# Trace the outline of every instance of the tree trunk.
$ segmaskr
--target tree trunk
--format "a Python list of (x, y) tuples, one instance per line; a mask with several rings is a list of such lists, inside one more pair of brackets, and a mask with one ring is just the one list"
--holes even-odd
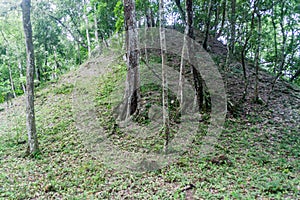
[(223, 31), (226, 18), (226, 10), (227, 0), (224, 0), (223, 3), (222, 19), (221, 26), (218, 33), (217, 32), (216, 38), (219, 38), (222, 34)]
[(9, 62), (8, 64), (9, 74), (10, 80), (11, 90), (14, 98), (16, 98), (15, 88), (13, 79), (12, 75), (12, 71)]
[(184, 56), (186, 53), (188, 58), (189, 56), (189, 46), (190, 46), (187, 42), (191, 40), (186, 37), (190, 37), (193, 38), (193, 4), (192, 0), (186, 0), (185, 4), (186, 6), (186, 15), (185, 19), (188, 20), (184, 23), (186, 24), (184, 36), (184, 41), (182, 49), (181, 62), (180, 67), (179, 86), (178, 92), (179, 94), (179, 101), (182, 108), (183, 105), (183, 97), (184, 79), (185, 69), (184, 71), (185, 64), (184, 60)]
[(138, 33), (136, 29), (136, 25), (135, 2), (134, 0), (124, 0), (125, 29), (126, 33), (126, 45), (127, 67), (127, 72), (125, 94), (125, 116), (121, 116), (123, 120), (128, 118), (135, 113), (138, 113), (139, 109), (140, 99), (140, 85), (139, 62), (138, 39)]
[(144, 12), (146, 12), (146, 17), (145, 15), (146, 19), (146, 23), (147, 27), (152, 27), (152, 23), (151, 14), (150, 8), (146, 8), (148, 9)]
[(208, 42), (210, 30), (210, 24), (212, 9), (212, 0), (209, 0), (209, 3), (208, 8), (209, 6), (208, 12), (208, 16), (206, 20), (205, 36), (203, 44), (203, 47), (207, 52), (208, 48)]
[(215, 31), (215, 35), (216, 35), (218, 27), (219, 21), (220, 8), (221, 7), (217, 5), (216, 1), (214, 1), (214, 3), (213, 7), (215, 7), (215, 18), (213, 30)]
[(150, 7), (150, 9), (151, 23), (152, 27), (155, 27), (156, 25), (154, 17), (153, 11)]
[(84, 0), (84, 5), (83, 18), (85, 22), (86, 36), (87, 42), (88, 54), (88, 58), (92, 57), (91, 56), (91, 45), (90, 38), (89, 29), (89, 25), (88, 18), (86, 12), (86, 8), (85, 4), (86, 4), (88, 3)]
[(98, 27), (97, 12), (97, 4), (95, 4), (93, 10), (94, 8), (94, 22), (95, 34), (95, 38), (97, 47), (99, 47), (99, 43), (100, 45), (99, 40)]
[(56, 47), (54, 47), (54, 62), (55, 62), (54, 66), (54, 70), (52, 76), (53, 79), (57, 79), (58, 77), (57, 72), (60, 66), (60, 65), (57, 59), (57, 54)]
[[(19, 59), (18, 60), (19, 73), (21, 81), (23, 77), (23, 73), (21, 72), (23, 72), (21, 60)], [(23, 83), (22, 81), (21, 84), (24, 94), (26, 93), (26, 89), (24, 84)]]
[(169, 123), (168, 104), (168, 91), (167, 76), (165, 66), (166, 68), (166, 39), (164, 27), (165, 27), (166, 22), (164, 10), (164, 0), (160, 0), (159, 3), (159, 9), (160, 29), (160, 44), (161, 48), (162, 68), (162, 91), (163, 91), (162, 95), (163, 115), (163, 128), (165, 136), (164, 152), (167, 153), (168, 151), (168, 146), (170, 138)]
[[(277, 74), (273, 82), (272, 81), (271, 91), (270, 91), (267, 103), (268, 104), (271, 97), (271, 95), (274, 89), (276, 83), (280, 78), (283, 74), (283, 72), (285, 64), (286, 54), (286, 43), (287, 37), (284, 26), (284, 11), (285, 3), (283, 0), (281, 3), (280, 21), (280, 25), (282, 37), (281, 55), (281, 58), (279, 68), (277, 72)], [(274, 70), (276, 73), (276, 69), (277, 67), (275, 65), (275, 70)]]
[(274, 69), (274, 73), (276, 73), (276, 70), (278, 58), (278, 54), (277, 39), (277, 29), (275, 20), (276, 12), (276, 6), (274, 5), (274, 1), (272, 4), (272, 24), (273, 28), (274, 42), (275, 58)]
[[(193, 66), (191, 66), (191, 70), (193, 77), (194, 81), (194, 85), (198, 107), (199, 113), (203, 108), (203, 99), (204, 101), (203, 92), (203, 82), (200, 74), (197, 69)], [(193, 0), (186, 0), (186, 21), (187, 19), (186, 25), (185, 34), (192, 39), (194, 39), (193, 20)], [(188, 47), (192, 46), (189, 44), (190, 39), (188, 40), (187, 41), (187, 54), (189, 58), (191, 48)], [(182, 74), (185, 72), (181, 72)]]
[(80, 66), (82, 64), (81, 55), (81, 48), (80, 43), (77, 42), (77, 62)]
[(32, 38), (32, 29), (30, 17), (31, 1), (29, 0), (22, 0), (21, 7), (22, 7), (23, 25), (25, 37), (26, 47), (27, 59), (26, 86), (26, 116), (27, 120), (26, 121), (28, 136), (28, 152), (31, 156), (32, 155), (36, 154), (39, 150), (38, 145), (38, 141), (37, 137), (35, 121), (34, 102), (34, 70), (35, 66), (34, 59), (34, 50)]
[(290, 81), (292, 82), (297, 78), (300, 76), (300, 69), (298, 69), (295, 74), (291, 77)]
[(180, 0), (174, 0), (174, 3), (175, 1), (177, 8), (178, 6), (178, 10), (183, 22), (185, 23), (186, 22), (185, 15), (184, 11), (183, 10), (181, 5)]
[(41, 82), (41, 71), (39, 66), (36, 66), (36, 70), (35, 68), (36, 74), (35, 72), (36, 76), (36, 80), (38, 80), (38, 82)]
[(258, 34), (257, 45), (255, 55), (255, 85), (254, 98), (255, 102), (259, 102), (259, 73), (260, 55), (261, 37), (261, 17), (260, 10), (259, 7), (257, 11), (258, 23)]
[(232, 0), (231, 3), (231, 11), (230, 24), (231, 22), (230, 28), (231, 26), (230, 33), (230, 49), (229, 47), (230, 53), (230, 59), (232, 59), (232, 57), (235, 51), (235, 38), (236, 26), (235, 28), (236, 24), (236, 0)]
[(281, 18), (280, 23), (282, 38), (281, 56), (281, 61), (280, 63), (278, 75), (281, 76), (282, 72), (284, 68), (286, 56), (286, 44), (287, 36), (285, 32), (284, 21), (284, 4), (286, 3), (282, 2), (281, 9)]
[(243, 96), (241, 100), (244, 101), (246, 98), (248, 91), (248, 80), (246, 68), (246, 64), (245, 61), (247, 53), (248, 43), (252, 35), (252, 34), (254, 27), (254, 21), (256, 10), (256, 6), (258, 2), (259, 4), (259, 0), (258, 0), (254, 2), (254, 6), (251, 19), (250, 31), (247, 34), (246, 32), (246, 37), (245, 42), (242, 48), (241, 57), (242, 66), (243, 70), (244, 82), (244, 91)]

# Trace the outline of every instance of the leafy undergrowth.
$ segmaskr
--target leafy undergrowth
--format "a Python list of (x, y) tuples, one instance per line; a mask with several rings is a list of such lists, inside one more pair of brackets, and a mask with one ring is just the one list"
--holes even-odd
[[(255, 117), (251, 114), (248, 118), (240, 117), (226, 119), (224, 130), (219, 140), (214, 153), (203, 158), (200, 154), (201, 135), (194, 141), (191, 149), (187, 152), (176, 162), (159, 170), (142, 173), (132, 172), (118, 172), (95, 157), (86, 149), (75, 124), (75, 113), (73, 105), (72, 92), (76, 86), (71, 83), (58, 84), (59, 82), (37, 93), (36, 111), (38, 133), (41, 153), (34, 158), (23, 157), (26, 150), (26, 134), (22, 102), (15, 103), (15, 107), (0, 112), (0, 199), (141, 199), (279, 199), (300, 199), (300, 158), (300, 138), (297, 126), (287, 126), (274, 128), (274, 121), (270, 118)], [(124, 77), (124, 70), (115, 71), (114, 77), (111, 72), (99, 78), (107, 81), (100, 86), (99, 91), (103, 96), (97, 99), (100, 111), (107, 111), (99, 113), (107, 127), (107, 131), (113, 130), (114, 120), (110, 118), (114, 105), (101, 105), (110, 95), (116, 86), (118, 74)], [(121, 140), (119, 144), (126, 143), (126, 140)]]
[[(129, 180), (125, 177), (121, 179), (118, 189), (113, 190), (112, 196), (101, 196), (102, 198), (113, 197), (117, 199), (121, 197), (130, 197), (144, 199), (167, 199), (251, 199), (255, 198), (262, 199), (295, 199), (300, 197), (300, 179), (299, 175), (300, 169), (300, 151), (298, 147), (300, 144), (299, 130), (295, 126), (285, 127), (281, 129), (272, 128), (274, 125), (272, 119), (266, 119), (249, 115), (248, 119), (240, 118), (227, 118), (225, 125), (225, 129), (220, 138), (215, 152), (203, 158), (200, 154), (201, 136), (206, 130), (205, 125), (203, 125), (202, 133), (196, 136), (189, 152), (187, 152), (175, 163), (159, 170), (146, 173), (139, 176), (131, 174), (128, 178), (134, 180)], [(110, 139), (115, 141), (115, 144), (123, 147), (128, 150), (134, 146), (140, 148), (145, 148), (144, 141), (136, 141), (123, 132), (116, 128), (116, 120), (113, 116), (114, 108), (117, 104), (109, 104), (112, 92), (119, 85), (117, 77), (122, 77), (124, 75), (119, 66), (113, 72), (101, 79), (99, 86), (99, 98), (97, 99), (103, 126), (109, 135), (113, 135)], [(156, 144), (156, 140), (152, 138), (152, 144)], [(148, 181), (144, 184), (140, 185), (144, 179)], [(155, 148), (154, 145), (149, 148)]]

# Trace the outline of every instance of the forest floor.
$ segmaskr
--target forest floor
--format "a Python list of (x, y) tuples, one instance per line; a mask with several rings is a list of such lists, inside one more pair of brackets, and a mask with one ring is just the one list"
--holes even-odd
[[(106, 109), (99, 107), (99, 94), (112, 90), (117, 84), (118, 77), (124, 77), (124, 73), (117, 66), (121, 62), (119, 58), (115, 62), (111, 53), (107, 53), (85, 63), (77, 70), (62, 76), (58, 81), (49, 83), (36, 92), (36, 120), (41, 153), (32, 158), (24, 157), (26, 149), (26, 134), (24, 97), (20, 97), (13, 101), (13, 106), (8, 108), (5, 104), (1, 105), (0, 118), (0, 199), (255, 199), (300, 199), (300, 193), (300, 88), (290, 84), (283, 80), (279, 80), (276, 84), (268, 105), (253, 103), (254, 78), (250, 78), (249, 93), (245, 102), (239, 103), (243, 90), (242, 70), (235, 64), (226, 74), (228, 99), (234, 106), (234, 110), (228, 114), (223, 131), (219, 138), (214, 153), (205, 157), (199, 157), (200, 148), (197, 143), (193, 144), (191, 149), (175, 162), (158, 170), (150, 171), (141, 173), (133, 171), (119, 171), (106, 163), (107, 159), (97, 149), (95, 135), (105, 134), (107, 130), (105, 123), (111, 123), (107, 116), (111, 114), (107, 105)], [(275, 77), (261, 70), (259, 78), (260, 84), (260, 98), (267, 103), (270, 85)], [(249, 65), (248, 74), (254, 77), (254, 70)], [(125, 142), (126, 138), (122, 138), (119, 143)]]

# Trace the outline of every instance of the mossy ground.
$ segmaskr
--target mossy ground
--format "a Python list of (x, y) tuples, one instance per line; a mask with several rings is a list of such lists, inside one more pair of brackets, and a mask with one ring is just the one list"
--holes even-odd
[[(270, 118), (260, 114), (261, 109), (253, 110), (247, 117), (241, 116), (227, 118), (223, 132), (213, 153), (205, 157), (199, 156), (201, 140), (201, 135), (197, 136), (190, 150), (174, 163), (159, 170), (142, 173), (132, 172), (120, 172), (115, 170), (90, 153), (82, 136), (83, 132), (89, 130), (89, 126), (78, 128), (78, 113), (81, 113), (80, 117), (85, 119), (84, 111), (89, 116), (95, 117), (108, 127), (112, 127), (114, 122), (110, 117), (112, 105), (106, 105), (102, 104), (109, 96), (116, 86), (117, 78), (123, 76), (125, 71), (105, 68), (107, 63), (103, 61), (83, 67), (77, 72), (72, 72), (64, 76), (61, 80), (37, 92), (36, 107), (37, 128), (41, 152), (35, 158), (23, 157), (26, 150), (26, 134), (24, 108), (22, 98), (16, 100), (13, 107), (0, 112), (0, 199), (146, 199), (290, 199), (299, 199), (300, 195), (300, 147), (300, 137), (297, 122), (293, 125), (287, 126), (279, 126), (278, 119)], [(85, 105), (79, 105), (87, 99), (95, 103), (96, 109), (104, 112), (96, 112), (97, 116), (91, 115), (92, 110)], [(102, 76), (94, 73), (81, 73), (97, 67), (103, 67)], [(74, 105), (75, 93), (86, 95), (84, 99), (78, 99)], [(97, 88), (94, 94), (82, 88)], [(126, 140), (120, 140), (119, 145), (126, 144)], [(82, 81), (88, 77), (95, 81)]]

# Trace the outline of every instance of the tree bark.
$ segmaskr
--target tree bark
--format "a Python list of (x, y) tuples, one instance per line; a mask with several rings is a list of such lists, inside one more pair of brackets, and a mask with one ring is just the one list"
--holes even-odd
[(84, 6), (83, 17), (85, 22), (86, 36), (87, 42), (88, 54), (88, 58), (92, 57), (91, 56), (91, 44), (90, 40), (89, 27), (89, 23), (88, 18), (86, 12), (85, 4), (87, 4), (86, 0), (84, 0)]
[(95, 38), (97, 47), (99, 47), (99, 43), (100, 45), (99, 40), (98, 27), (97, 12), (97, 4), (95, 3), (93, 10), (94, 8), (94, 22), (95, 34)]
[(230, 33), (230, 49), (229, 47), (230, 53), (230, 59), (232, 59), (232, 57), (235, 51), (235, 38), (236, 26), (235, 28), (236, 24), (236, 0), (232, 0), (231, 3), (231, 14), (230, 21), (231, 25), (230, 28), (231, 26)]
[(216, 35), (218, 27), (219, 21), (220, 8), (221, 7), (217, 5), (216, 1), (214, 1), (214, 3), (213, 7), (215, 7), (215, 13), (214, 11), (215, 17), (215, 18), (213, 30), (215, 31), (215, 35)]
[(170, 138), (169, 123), (168, 104), (168, 87), (167, 76), (165, 66), (166, 68), (166, 39), (165, 32), (164, 28), (166, 23), (164, 8), (164, 0), (160, 0), (159, 2), (159, 6), (160, 30), (160, 44), (161, 48), (162, 68), (162, 91), (163, 91), (162, 95), (163, 115), (163, 128), (165, 136), (164, 152), (167, 153), (168, 151), (168, 146)]
[(8, 65), (9, 72), (10, 82), (11, 88), (13, 95), (13, 97), (16, 98), (15, 88), (13, 79), (12, 74), (12, 70), (9, 62)]
[(212, 9), (212, 0), (209, 0), (208, 4), (209, 2), (208, 8), (209, 6), (208, 12), (208, 16), (206, 20), (205, 36), (203, 44), (203, 47), (207, 52), (208, 48), (208, 42), (210, 30), (210, 24)]
[(259, 4), (259, 0), (255, 0), (254, 2), (254, 6), (251, 19), (250, 31), (247, 34), (246, 32), (246, 37), (245, 42), (242, 48), (241, 57), (243, 71), (244, 81), (245, 87), (244, 85), (244, 90), (242, 100), (243, 101), (245, 100), (247, 95), (248, 89), (248, 80), (246, 68), (246, 63), (245, 61), (247, 53), (248, 43), (252, 35), (252, 34), (254, 27), (254, 21), (256, 10), (256, 6), (258, 2)]
[(126, 33), (126, 45), (127, 67), (127, 72), (125, 94), (125, 116), (120, 116), (123, 120), (128, 118), (135, 113), (138, 113), (139, 109), (140, 99), (140, 85), (139, 62), (138, 39), (138, 33), (136, 29), (136, 21), (135, 0), (124, 0), (125, 29)]
[[(19, 71), (20, 79), (24, 78), (23, 77), (23, 73), (22, 64), (20, 59), (18, 59), (18, 63)], [(23, 81), (22, 80), (21, 84), (24, 94), (26, 93), (26, 89), (24, 83), (23, 85)]]
[(292, 82), (297, 78), (300, 76), (300, 69), (298, 69), (295, 74), (291, 77), (290, 81)]
[[(279, 68), (277, 72), (277, 74), (273, 82), (272, 81), (271, 91), (270, 91), (267, 104), (268, 104), (271, 97), (271, 95), (274, 89), (276, 83), (280, 78), (283, 74), (284, 66), (285, 66), (286, 52), (286, 43), (287, 37), (286, 32), (284, 26), (284, 17), (285, 13), (284, 12), (285, 2), (283, 1), (281, 2), (280, 19), (280, 25), (282, 37), (281, 55)], [(274, 70), (276, 73), (276, 70), (277, 66), (276, 65)]]
[(174, 0), (175, 3), (178, 8), (178, 10), (183, 22), (186, 23), (185, 14), (183, 10), (181, 5), (180, 0)]
[(258, 4), (257, 16), (258, 20), (258, 34), (257, 45), (255, 55), (255, 85), (254, 98), (255, 102), (259, 102), (259, 73), (260, 55), (261, 37), (261, 28), (262, 30), (261, 23), (261, 16), (259, 6)]
[(224, 0), (223, 3), (222, 19), (221, 26), (218, 33), (217, 32), (216, 38), (219, 38), (222, 34), (224, 27), (226, 16), (226, 10), (227, 0)]
[(273, 28), (274, 42), (275, 58), (274, 69), (274, 73), (276, 73), (276, 70), (278, 58), (278, 54), (277, 39), (277, 29), (275, 20), (276, 12), (276, 6), (274, 5), (274, 1), (272, 4), (272, 24)]
[(34, 70), (35, 66), (34, 59), (34, 50), (32, 38), (32, 29), (30, 16), (31, 4), (31, 0), (22, 0), (21, 7), (22, 7), (23, 25), (24, 30), (26, 47), (27, 59), (26, 86), (26, 116), (27, 120), (26, 121), (28, 136), (28, 150), (30, 155), (34, 155), (35, 154), (39, 151), (37, 135), (36, 130), (35, 120), (34, 101)]

